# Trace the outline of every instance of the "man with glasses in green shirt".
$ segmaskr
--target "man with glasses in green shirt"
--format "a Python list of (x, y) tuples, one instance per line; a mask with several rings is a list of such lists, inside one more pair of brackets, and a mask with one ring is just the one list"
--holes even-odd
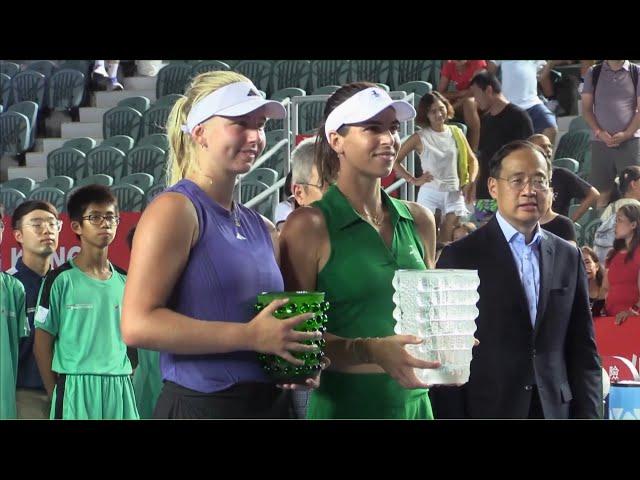
[(52, 399), (50, 419), (139, 419), (131, 377), (132, 369), (120, 331), (120, 318), (126, 273), (108, 261), (108, 248), (115, 237), (119, 221), (117, 201), (108, 188), (98, 185), (89, 185), (76, 191), (67, 203), (72, 229), (80, 240), (81, 250), (78, 256), (48, 274), (40, 292), (35, 318), (35, 355), (45, 388)]
[(50, 402), (40, 376), (33, 351), (35, 329), (34, 324), (34, 315), (39, 292), (45, 277), (52, 267), (52, 257), (58, 246), (59, 233), (63, 222), (59, 219), (57, 210), (51, 203), (37, 200), (24, 201), (15, 209), (11, 221), (14, 238), (21, 245), (22, 255), (13, 268), (7, 271), (23, 284), (26, 295), (26, 311), (30, 333), (28, 337), (21, 339), (19, 345), (16, 399), (18, 419), (45, 419), (49, 416)]
[[(16, 387), (19, 337), (28, 336), (29, 330), (26, 317), (25, 292), (23, 285), (9, 274), (0, 271), (0, 419), (16, 419)], [(2, 236), (4, 229), (4, 224), (2, 220), (2, 208), (0, 204), (0, 244), (2, 240)]]

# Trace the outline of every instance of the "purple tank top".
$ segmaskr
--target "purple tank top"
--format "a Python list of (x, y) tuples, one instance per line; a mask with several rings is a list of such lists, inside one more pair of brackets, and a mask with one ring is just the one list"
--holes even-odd
[[(184, 179), (165, 191), (181, 193), (191, 200), (197, 212), (199, 228), (199, 236), (196, 244), (191, 251), (186, 266), (173, 291), (168, 306), (172, 310), (196, 319), (246, 323), (255, 316), (253, 308), (259, 293), (266, 291), (284, 291), (283, 280), (273, 252), (272, 240), (266, 226), (259, 214), (241, 205), (236, 205), (240, 227), (236, 227), (234, 216), (210, 198), (194, 182)], [(208, 393), (224, 390), (237, 383), (257, 381), (266, 382), (271, 381), (260, 366), (256, 352), (240, 351), (224, 354), (182, 355), (160, 352), (160, 366), (163, 379), (196, 391)]]

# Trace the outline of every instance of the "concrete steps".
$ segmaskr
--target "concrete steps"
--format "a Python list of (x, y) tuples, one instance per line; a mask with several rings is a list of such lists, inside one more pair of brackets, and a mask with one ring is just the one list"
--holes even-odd
[(94, 138), (102, 136), (102, 122), (96, 123), (71, 122), (61, 124), (61, 137), (65, 139), (70, 139), (80, 137), (90, 137)]
[(148, 98), (153, 102), (156, 100), (155, 91), (155, 87), (154, 89), (144, 90), (131, 90), (115, 91), (109, 92), (105, 91), (95, 92), (95, 93), (92, 99), (92, 106), (100, 108), (111, 108), (117, 105), (119, 101), (123, 100), (123, 99), (135, 96), (144, 96)]
[(80, 123), (101, 123), (103, 116), (110, 108), (88, 107), (83, 107), (79, 109)]
[(10, 180), (15, 178), (26, 177), (30, 178), (37, 182), (47, 179), (46, 167), (9, 167), (7, 170), (8, 179)]

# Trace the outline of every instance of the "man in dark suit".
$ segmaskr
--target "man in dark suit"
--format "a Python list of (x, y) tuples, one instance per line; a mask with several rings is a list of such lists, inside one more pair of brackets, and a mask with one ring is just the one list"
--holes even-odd
[(587, 281), (580, 251), (560, 238), (541, 229), (538, 222), (548, 206), (551, 165), (538, 147), (526, 141), (515, 141), (506, 145), (495, 154), (490, 164), (489, 192), (499, 205), (496, 215), (489, 223), (464, 238), (445, 247), (438, 262), (438, 268), (477, 269), (480, 280), (476, 338), (481, 342), (474, 350), (469, 382), (461, 387), (437, 387), (430, 390), (435, 418), (601, 418), (603, 409), (601, 367), (595, 343), (593, 324), (589, 307)]

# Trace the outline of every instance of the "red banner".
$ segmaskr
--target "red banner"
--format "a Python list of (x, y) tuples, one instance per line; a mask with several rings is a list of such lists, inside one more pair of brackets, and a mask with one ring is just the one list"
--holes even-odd
[[(128, 233), (132, 227), (136, 225), (141, 215), (139, 212), (120, 212), (120, 221), (115, 239), (109, 248), (109, 258), (112, 263), (126, 270), (129, 264), (129, 251), (126, 239)], [(68, 215), (62, 213), (60, 217), (63, 221), (63, 227), (60, 233), (58, 248), (53, 257), (53, 267), (57, 267), (77, 255), (80, 249), (80, 243), (71, 229)], [(20, 245), (15, 239), (11, 227), (11, 217), (5, 216), (3, 220), (5, 228), (0, 249), (0, 271), (5, 271), (13, 267), (22, 253)]]
[(615, 317), (596, 317), (594, 321), (597, 347), (605, 368), (611, 377), (612, 383), (621, 380), (637, 380), (639, 367), (640, 347), (640, 317), (630, 317), (620, 325), (615, 325)]

